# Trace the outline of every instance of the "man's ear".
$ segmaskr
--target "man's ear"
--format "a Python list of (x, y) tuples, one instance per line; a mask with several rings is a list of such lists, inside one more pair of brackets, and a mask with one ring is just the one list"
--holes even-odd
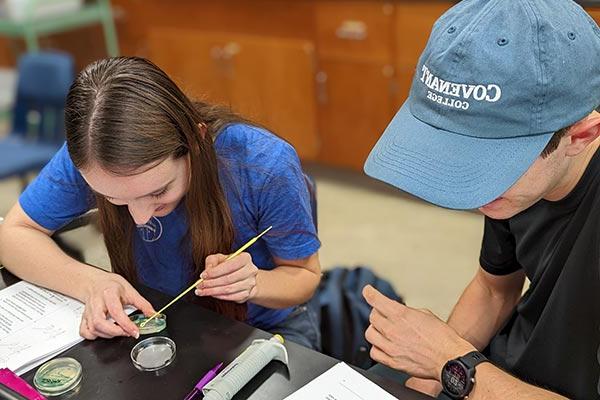
[(594, 112), (591, 116), (573, 125), (567, 134), (571, 140), (566, 149), (566, 154), (569, 156), (574, 156), (582, 152), (586, 147), (600, 136), (600, 114)]

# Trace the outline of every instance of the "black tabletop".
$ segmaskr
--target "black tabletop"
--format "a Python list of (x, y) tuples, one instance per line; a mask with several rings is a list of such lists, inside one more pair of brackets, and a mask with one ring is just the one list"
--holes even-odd
[[(180, 301), (169, 308), (167, 329), (158, 335), (170, 337), (177, 345), (176, 360), (168, 367), (158, 372), (141, 372), (134, 367), (130, 359), (130, 351), (137, 341), (132, 338), (118, 338), (107, 340), (84, 341), (60, 355), (78, 359), (83, 368), (83, 380), (77, 392), (58, 397), (58, 399), (104, 399), (108, 400), (127, 399), (183, 399), (201, 377), (211, 368), (220, 362), (229, 363), (255, 339), (271, 337), (268, 333), (217, 314), (189, 301)], [(236, 395), (233, 399), (270, 400), (283, 399), (340, 361), (291, 342), (285, 342), (289, 357), (288, 367), (274, 360)], [(405, 400), (425, 400), (431, 398), (408, 389), (397, 383), (358, 369), (357, 370), (398, 398)], [(140, 291), (156, 308), (168, 303), (169, 298), (157, 291), (142, 287)], [(0, 271), (0, 288), (8, 286), (19, 280), (4, 269)], [(31, 384), (36, 369), (22, 375)]]

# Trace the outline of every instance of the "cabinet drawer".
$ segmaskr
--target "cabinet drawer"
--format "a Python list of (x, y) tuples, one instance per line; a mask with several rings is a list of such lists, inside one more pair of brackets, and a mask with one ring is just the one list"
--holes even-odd
[(378, 1), (325, 1), (316, 3), (316, 22), (318, 51), (320, 56), (330, 58), (360, 59), (387, 63), (391, 61), (393, 48), (392, 44), (393, 40), (394, 5), (390, 2)]

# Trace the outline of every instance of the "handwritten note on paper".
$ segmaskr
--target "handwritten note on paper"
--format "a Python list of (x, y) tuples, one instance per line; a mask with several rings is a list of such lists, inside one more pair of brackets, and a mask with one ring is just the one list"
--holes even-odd
[(84, 307), (82, 303), (61, 294), (21, 281), (0, 291), (0, 366), (9, 368), (19, 375), (23, 374), (46, 360), (83, 340), (79, 334), (79, 326)]
[(317, 400), (394, 400), (394, 397), (353, 369), (346, 364), (341, 362), (330, 369), (285, 399), (286, 400), (302, 400), (306, 399)]

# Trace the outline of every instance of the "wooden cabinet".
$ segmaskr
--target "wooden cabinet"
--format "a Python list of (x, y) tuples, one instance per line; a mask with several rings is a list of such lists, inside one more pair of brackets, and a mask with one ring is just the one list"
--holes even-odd
[(319, 126), (321, 141), (319, 160), (327, 164), (361, 170), (365, 160), (374, 144), (393, 115), (394, 110), (393, 75), (393, 48), (390, 44), (393, 38), (394, 6), (389, 2), (326, 1), (317, 3), (315, 8), (318, 51), (319, 57), (319, 72), (317, 76), (319, 113)]
[(394, 114), (394, 98), (392, 90), (393, 74), (390, 66), (377, 63), (351, 63), (333, 60), (321, 62), (321, 70), (318, 77), (319, 83), (319, 123), (321, 138), (321, 146), (318, 159), (326, 164), (361, 170), (369, 152)]
[(395, 101), (396, 108), (399, 108), (406, 99), (409, 93), (418, 58), (424, 49), (429, 38), (429, 33), (435, 21), (448, 9), (455, 3), (451, 2), (438, 2), (434, 1), (428, 2), (412, 0), (396, 4), (395, 21), (395, 31), (394, 35), (395, 39), (395, 65), (396, 73), (397, 95)]
[(309, 41), (301, 39), (286, 39), (237, 34), (203, 32), (192, 29), (155, 28), (148, 34), (148, 51), (151, 59), (164, 69), (191, 97), (229, 105), (235, 111), (266, 126), (285, 139), (292, 143), (303, 158), (309, 160), (316, 158), (318, 147), (315, 86), (314, 81), (316, 63), (314, 45)]
[(393, 40), (393, 20), (394, 6), (392, 2), (370, 1), (319, 1), (315, 7), (315, 16), (318, 48), (319, 56), (330, 59), (341, 59), (362, 62), (367, 60), (372, 62), (389, 63), (393, 55), (393, 48), (391, 44)]
[[(245, 116), (265, 125), (294, 145), (303, 160), (314, 160), (330, 165), (360, 170), (370, 150), (408, 94), (418, 59), (427, 42), (433, 22), (458, 1), (442, 0), (218, 0), (180, 0), (169, 2), (162, 0), (111, 0), (115, 12), (118, 35), (123, 54), (148, 57), (164, 69), (192, 97), (228, 105)], [(92, 58), (104, 56), (101, 36), (96, 32), (83, 30), (53, 38), (45, 46), (74, 52), (78, 66), (82, 66)], [(0, 66), (14, 65), (14, 56), (6, 40), (0, 40)], [(585, 8), (600, 24), (600, 6)]]
[(225, 104), (229, 104), (228, 87), (228, 72), (221, 57), (217, 54), (225, 45), (227, 41), (225, 37), (199, 35), (194, 31), (175, 29), (164, 29), (158, 28), (149, 33), (147, 39), (147, 49), (149, 58), (165, 71), (184, 91), (189, 97), (197, 99), (204, 99)]

